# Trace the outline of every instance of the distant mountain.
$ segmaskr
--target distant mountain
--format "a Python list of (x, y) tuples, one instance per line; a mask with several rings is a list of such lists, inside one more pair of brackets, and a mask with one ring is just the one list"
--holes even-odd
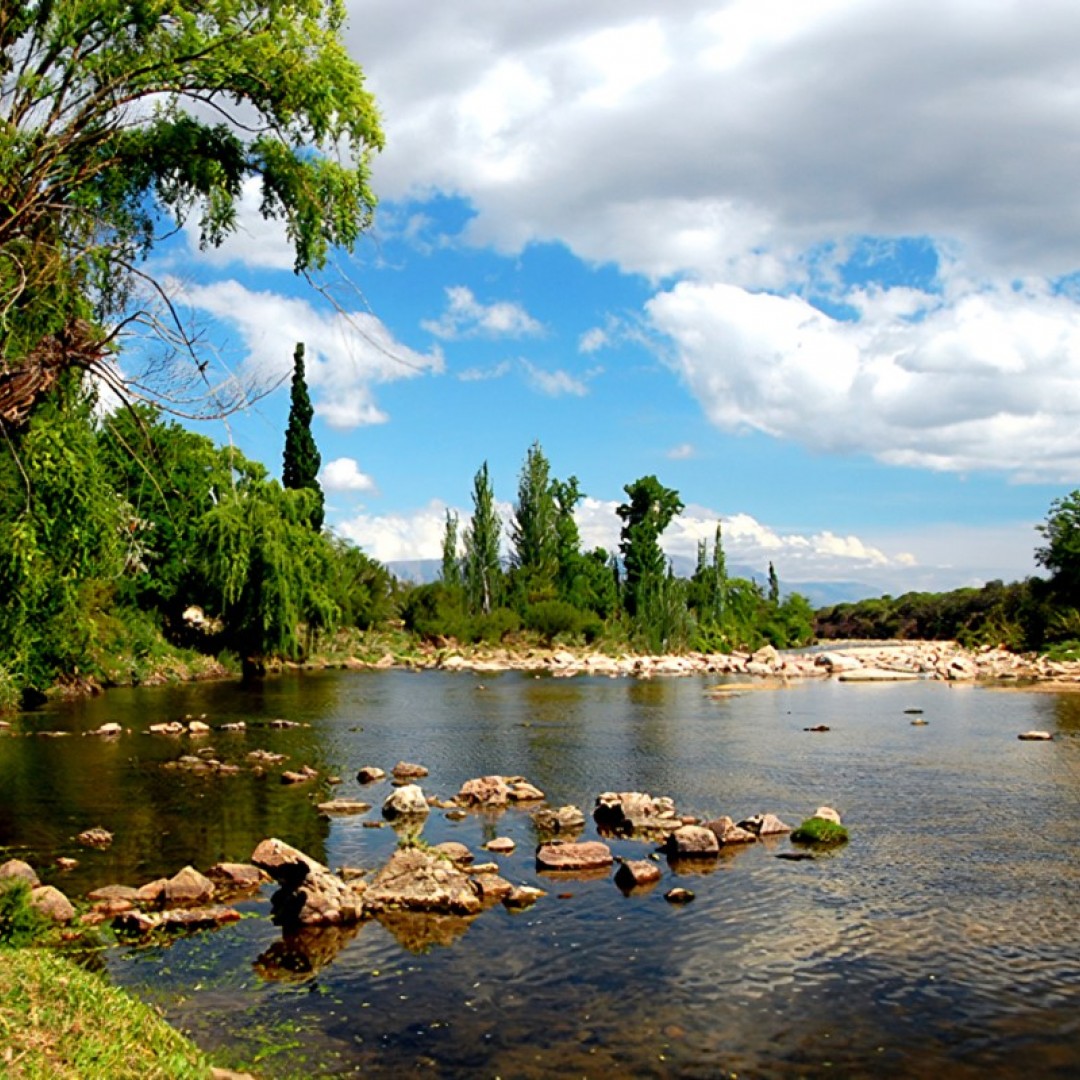
[[(881, 596), (881, 590), (867, 584), (854, 581), (824, 581), (790, 582), (782, 581), (783, 593), (797, 592), (805, 596), (814, 609)], [(416, 584), (426, 584), (438, 580), (441, 569), (441, 559), (417, 559), (413, 560), (397, 560), (386, 563), (387, 568), (401, 581)], [(768, 583), (764, 574), (746, 565), (732, 564), (728, 568), (729, 575), (754, 580), (764, 587)], [(691, 577), (696, 566), (696, 560), (687, 556), (673, 556), (672, 563), (676, 576)]]

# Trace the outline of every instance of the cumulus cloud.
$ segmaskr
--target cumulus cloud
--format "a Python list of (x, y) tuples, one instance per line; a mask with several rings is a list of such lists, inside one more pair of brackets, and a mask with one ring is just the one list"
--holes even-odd
[(834, 319), (799, 298), (751, 292), (732, 285), (684, 282), (652, 299), (646, 307), (655, 327), (675, 343), (670, 360), (713, 423), (727, 431), (754, 430), (797, 442), (812, 450), (871, 454), (886, 462), (947, 471), (1000, 470), (1022, 479), (1075, 480), (1080, 453), (1080, 307), (1038, 282), (966, 293), (955, 299), (902, 290), (854, 291), (850, 299), (860, 312), (855, 320)]
[(263, 218), (260, 212), (261, 196), (259, 179), (249, 178), (244, 182), (237, 206), (236, 229), (219, 245), (200, 250), (197, 221), (189, 220), (184, 230), (188, 251), (210, 265), (223, 266), (236, 262), (253, 269), (292, 270), (295, 262), (295, 252), (287, 237), (283, 221)]
[(373, 478), (361, 471), (356, 460), (348, 457), (341, 457), (328, 462), (321, 471), (319, 479), (322, 486), (327, 492), (370, 492), (376, 490)]
[(438, 188), (466, 194), (477, 208), (475, 235), (507, 251), (533, 240), (564, 239), (582, 255), (655, 275), (677, 269), (759, 285), (815, 242), (858, 234), (951, 236), (984, 265), (1051, 274), (1073, 270), (1080, 232), (1080, 210), (1072, 193), (1080, 152), (1074, 96), (1080, 81), (1080, 63), (1071, 44), (1080, 33), (1080, 8), (1057, 0), (1047, 0), (1037, 18), (1021, 6), (960, 0), (796, 1), (788, 0), (690, 0), (658, 9), (647, 0), (582, 5), (556, 0), (539, 13), (519, 5), (475, 4), (447, 2), (421, 20), (403, 20), (394, 0), (351, 0), (354, 51), (364, 62), (393, 136), (376, 166), (379, 190), (391, 198)]
[(359, 546), (369, 555), (382, 562), (440, 558), (445, 526), (446, 505), (437, 500), (433, 500), (414, 512), (379, 515), (360, 514), (343, 521), (336, 526), (336, 531)]
[(243, 367), (268, 383), (286, 377), (291, 371), (294, 342), (306, 343), (306, 374), (315, 410), (332, 427), (342, 429), (383, 422), (388, 418), (374, 400), (374, 386), (443, 371), (442, 352), (436, 348), (424, 355), (400, 344), (379, 319), (365, 311), (346, 312), (318, 310), (306, 301), (272, 292), (251, 290), (234, 280), (211, 284), (182, 287), (176, 282), (169, 283), (178, 301), (234, 327), (244, 345)]
[(455, 286), (446, 289), (448, 301), (447, 309), (438, 320), (424, 320), (422, 326), (436, 337), (447, 340), (481, 336), (490, 338), (534, 336), (542, 333), (543, 327), (517, 303), (502, 301), (486, 305), (477, 301), (471, 289), (466, 286)]
[[(659, 9), (647, 0), (552, 1), (542, 13), (523, 5), (447, 2), (420, 21), (402, 20), (394, 0), (350, 0), (356, 56), (362, 57), (393, 137), (376, 166), (379, 189), (390, 199), (454, 192), (474, 209), (465, 239), (508, 254), (546, 240), (561, 243), (584, 259), (666, 283), (648, 310), (654, 325), (675, 341), (674, 364), (716, 425), (761, 431), (826, 452), (869, 452), (888, 462), (940, 470), (997, 469), (1022, 479), (1077, 479), (1076, 298), (1054, 290), (1060, 278), (1080, 270), (1080, 202), (1074, 196), (1080, 161), (1080, 53), (1080, 5), (1044, 0), (1037, 17), (1021, 5), (955, 0), (727, 0), (688, 0)], [(934, 256), (924, 281), (846, 286), (843, 259), (864, 238), (920, 240)], [(794, 296), (827, 297), (852, 318), (847, 326)], [(585, 354), (611, 344), (611, 328), (596, 326), (578, 339)], [(481, 324), (453, 314), (454, 302), (440, 321), (449, 337)], [(860, 281), (881, 272), (869, 264)]]

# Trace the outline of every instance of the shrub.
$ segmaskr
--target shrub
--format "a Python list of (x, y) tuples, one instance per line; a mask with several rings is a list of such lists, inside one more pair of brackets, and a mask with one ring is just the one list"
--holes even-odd
[(6, 879), (0, 882), (0, 947), (17, 948), (28, 946), (43, 935), (49, 927), (48, 919), (30, 904), (30, 885), (21, 879)]

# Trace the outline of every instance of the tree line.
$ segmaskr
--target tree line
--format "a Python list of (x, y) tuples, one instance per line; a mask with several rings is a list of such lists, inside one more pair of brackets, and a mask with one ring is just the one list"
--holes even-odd
[[(781, 600), (779, 582), (771, 566), (768, 591), (752, 579), (728, 576), (719, 520), (712, 544), (701, 541), (695, 571), (689, 579), (677, 577), (659, 539), (683, 506), (679, 494), (650, 474), (625, 485), (626, 501), (615, 510), (622, 522), (618, 551), (583, 550), (574, 510), (584, 497), (577, 478), (556, 479), (539, 441), (529, 447), (519, 475), (517, 497), (508, 521), (501, 522), (486, 461), (473, 478), (471, 518), (464, 529), (456, 512), (446, 511), (439, 581), (408, 589), (400, 601), (404, 626), (425, 638), (494, 642), (523, 631), (547, 641), (607, 642), (651, 652), (716, 651), (756, 647), (767, 642), (781, 648), (807, 644), (812, 636), (813, 613), (806, 598), (794, 593)], [(504, 537), (508, 542), (508, 558), (501, 557)]]

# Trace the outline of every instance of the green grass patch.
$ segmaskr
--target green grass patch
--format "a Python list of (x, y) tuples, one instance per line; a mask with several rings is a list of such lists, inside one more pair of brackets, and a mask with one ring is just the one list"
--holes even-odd
[(803, 821), (799, 827), (791, 833), (790, 840), (795, 843), (810, 844), (843, 844), (849, 841), (848, 830), (842, 825), (824, 818), (812, 817)]
[(0, 950), (0, 1075), (14, 1080), (205, 1080), (211, 1076), (211, 1064), (194, 1045), (165, 1021), (159, 1013), (52, 950), (31, 948)]

